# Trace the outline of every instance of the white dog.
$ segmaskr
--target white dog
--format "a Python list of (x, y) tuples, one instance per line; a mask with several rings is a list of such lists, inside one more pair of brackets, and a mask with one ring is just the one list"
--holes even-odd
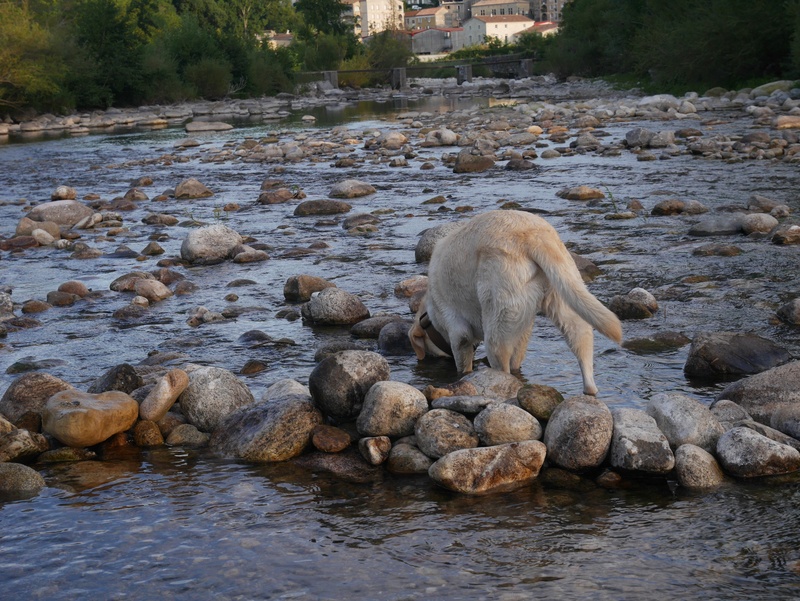
[(525, 355), (537, 312), (541, 311), (557, 325), (578, 360), (582, 376), (584, 394), (596, 395), (597, 389), (593, 376), (593, 327), (618, 344), (622, 337), (621, 325), (617, 317), (588, 291), (571, 256), (553, 227), (540, 217), (522, 211), (496, 210), (475, 217), (437, 242), (430, 260), (428, 290), (408, 335), (419, 360), (428, 355), (454, 357), (459, 373), (471, 372), (476, 344), (484, 339), (490, 367), (508, 372), (519, 370)]

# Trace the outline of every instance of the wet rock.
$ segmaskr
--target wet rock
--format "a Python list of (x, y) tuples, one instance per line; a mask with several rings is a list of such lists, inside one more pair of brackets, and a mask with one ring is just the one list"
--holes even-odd
[(700, 447), (690, 444), (682, 444), (675, 452), (675, 466), (678, 483), (685, 488), (694, 489), (707, 489), (714, 488), (723, 483), (725, 477), (722, 469), (713, 455)]
[(605, 198), (605, 194), (598, 189), (589, 187), (590, 186), (582, 185), (577, 187), (561, 189), (556, 195), (561, 198), (569, 200), (579, 200), (583, 201), (597, 199)]
[(222, 224), (209, 225), (191, 231), (183, 242), (180, 249), (181, 258), (189, 263), (206, 265), (219, 263), (231, 257), (232, 251), (243, 242), (241, 235), (232, 229)]
[(11, 383), (0, 400), (0, 413), (8, 418), (12, 423), (16, 423), (25, 413), (31, 412), (41, 414), (49, 398), (59, 392), (73, 389), (72, 385), (56, 377), (44, 372), (33, 372), (22, 375)]
[(798, 417), (796, 408), (782, 407), (773, 416), (773, 421), (774, 427), (762, 424), (751, 419), (743, 420), (736, 423), (734, 427), (740, 426), (749, 428), (762, 435), (772, 440), (792, 447), (800, 451), (800, 439), (786, 433), (779, 428), (786, 428), (786, 432), (797, 432), (797, 425)]
[(173, 226), (179, 224), (179, 219), (171, 215), (156, 213), (150, 213), (142, 219), (142, 223), (149, 225)]
[(800, 452), (789, 446), (774, 441), (746, 427), (735, 427), (721, 436), (716, 447), (717, 456), (725, 472), (738, 478), (747, 478), (785, 474), (797, 471), (800, 467)]
[(424, 230), (420, 235), (420, 239), (415, 248), (415, 260), (419, 263), (429, 261), (434, 249), (436, 242), (462, 226), (463, 222), (449, 222)]
[(311, 442), (316, 449), (322, 452), (329, 453), (337, 453), (342, 451), (349, 447), (352, 442), (351, 437), (345, 430), (337, 427), (325, 424), (320, 424), (315, 426), (311, 433)]
[(714, 451), (717, 441), (725, 429), (707, 407), (695, 399), (679, 393), (658, 393), (649, 400), (646, 409), (647, 414), (654, 418), (659, 428), (667, 438), (671, 447), (675, 449), (684, 444), (693, 444), (710, 452)]
[(432, 409), (418, 419), (415, 426), (415, 435), (419, 449), (430, 458), (437, 459), (456, 450), (477, 447), (480, 441), (469, 419), (459, 413), (445, 409)]
[(47, 303), (55, 307), (67, 307), (71, 306), (81, 298), (76, 295), (58, 291), (52, 291), (47, 293)]
[(463, 414), (472, 416), (476, 415), (492, 404), (499, 403), (498, 399), (475, 394), (454, 394), (445, 396), (437, 396), (431, 400), (431, 407), (434, 408), (448, 409)]
[(301, 202), (295, 209), (294, 214), (296, 216), (327, 215), (339, 214), (348, 212), (352, 209), (351, 205), (343, 201), (327, 199), (321, 199), (319, 200), (309, 200)]
[(344, 198), (348, 199), (361, 197), (370, 195), (375, 193), (376, 189), (371, 185), (361, 181), (353, 179), (348, 179), (334, 185), (328, 195), (332, 198)]
[(726, 431), (730, 429), (739, 422), (753, 420), (748, 412), (739, 405), (731, 401), (725, 400), (721, 400), (712, 404), (710, 408), (711, 412), (717, 419)]
[(737, 214), (717, 215), (712, 215), (704, 218), (690, 228), (689, 235), (699, 237), (741, 234), (744, 214), (736, 213)]
[(646, 148), (648, 145), (654, 134), (648, 129), (641, 127), (637, 127), (625, 133), (625, 141), (628, 147), (631, 148), (639, 147)]
[(729, 257), (738, 256), (743, 252), (740, 248), (730, 244), (714, 243), (699, 246), (693, 250), (692, 254), (696, 256), (716, 256)]
[(351, 334), (357, 338), (377, 339), (383, 327), (390, 323), (398, 321), (406, 321), (401, 316), (392, 314), (384, 314), (370, 317), (353, 325), (350, 330)]
[(386, 380), (377, 382), (369, 389), (364, 399), (362, 407), (356, 422), (358, 432), (363, 436), (379, 436), (400, 437), (413, 434), (417, 419), (428, 411), (428, 403), (423, 393), (408, 384)]
[(142, 448), (147, 448), (161, 446), (165, 442), (162, 434), (158, 426), (154, 421), (143, 420), (136, 423), (133, 430), (133, 438), (135, 446)]
[(447, 489), (467, 494), (477, 494), (511, 490), (530, 483), (537, 477), (544, 461), (546, 450), (545, 445), (538, 441), (530, 440), (521, 442), (488, 447), (457, 450), (442, 457), (432, 464), (428, 473), (437, 484)]
[(484, 408), (474, 419), (473, 425), (483, 445), (490, 446), (530, 440), (539, 440), (542, 436), (542, 428), (537, 419), (525, 410), (514, 405), (503, 403), (493, 403)]
[(624, 341), (622, 346), (627, 350), (640, 354), (658, 353), (675, 349), (685, 346), (691, 342), (689, 338), (679, 332), (667, 332), (657, 332), (650, 336), (632, 339)]
[(724, 399), (729, 400), (739, 405), (760, 423), (769, 424), (775, 411), (782, 406), (800, 405), (800, 360), (789, 363), (743, 379), (728, 385), (719, 395), (715, 404)]
[(549, 386), (537, 384), (526, 384), (518, 390), (516, 398), (519, 406), (528, 412), (538, 420), (546, 421), (550, 419), (553, 411), (564, 399), (560, 392), (554, 388)]
[(184, 127), (187, 133), (207, 132), (214, 131), (227, 131), (233, 129), (233, 125), (227, 123), (215, 121), (194, 121), (194, 120), (186, 123)]
[(505, 165), (504, 169), (508, 171), (527, 171), (539, 168), (535, 163), (525, 159), (510, 159)]
[(0, 463), (0, 498), (24, 498), (38, 494), (46, 485), (44, 478), (35, 470), (25, 465), (18, 463)]
[(28, 212), (27, 217), (33, 221), (42, 222), (52, 222), (65, 227), (72, 227), (84, 220), (90, 218), (94, 215), (94, 211), (89, 207), (81, 203), (74, 200), (56, 200), (38, 205)]
[(698, 201), (694, 200), (667, 199), (656, 204), (651, 211), (651, 215), (656, 216), (664, 216), (685, 214), (690, 215), (698, 215), (708, 212), (708, 208)]
[(609, 303), (609, 309), (616, 314), (619, 318), (624, 320), (633, 319), (646, 319), (652, 317), (654, 313), (658, 310), (658, 303), (651, 293), (641, 288), (634, 288), (626, 295), (617, 295), (613, 297)]
[(49, 449), (49, 445), (45, 437), (41, 434), (24, 429), (15, 429), (6, 433), (0, 434), (0, 463), (7, 462), (15, 462), (35, 458), (42, 453)]
[(395, 286), (394, 293), (397, 298), (410, 298), (419, 293), (427, 290), (428, 284), (428, 277), (423, 275), (415, 275), (400, 282)]
[(88, 387), (87, 392), (94, 394), (110, 391), (120, 391), (129, 394), (144, 385), (144, 381), (134, 368), (128, 364), (120, 364), (109, 369)]
[(778, 220), (774, 217), (770, 215), (761, 213), (753, 213), (744, 216), (742, 220), (742, 232), (747, 235), (754, 233), (768, 233), (776, 227), (778, 226)]
[(715, 379), (759, 373), (787, 362), (792, 358), (786, 349), (765, 338), (749, 333), (709, 332), (700, 332), (694, 337), (684, 369), (687, 377), (706, 379)]
[(160, 378), (139, 406), (139, 419), (157, 422), (166, 416), (180, 395), (189, 386), (189, 375), (181, 369), (175, 368)]
[(455, 132), (445, 127), (441, 127), (427, 133), (425, 138), (420, 146), (424, 147), (458, 146), (459, 136)]
[(93, 460), (97, 458), (97, 454), (93, 451), (86, 449), (79, 449), (68, 447), (62, 447), (46, 451), (38, 456), (37, 463), (47, 464), (75, 462), (82, 461)]
[(649, 474), (668, 474), (675, 466), (675, 458), (666, 437), (659, 429), (654, 418), (643, 411), (631, 408), (617, 408), (611, 412), (614, 421), (612, 441), (609, 453), (609, 461), (612, 468)]
[(326, 416), (342, 420), (351, 420), (359, 416), (367, 393), (375, 383), (390, 379), (390, 368), (386, 359), (374, 352), (357, 350), (346, 350), (331, 355), (324, 359), (314, 368), (309, 377), (309, 388), (314, 402)]
[(391, 322), (382, 328), (378, 337), (378, 349), (384, 354), (388, 356), (408, 356), (414, 353), (408, 336), (408, 332), (412, 324), (411, 320), (401, 320)]
[(391, 439), (386, 436), (379, 436), (375, 437), (367, 437), (361, 438), (358, 442), (359, 451), (364, 459), (372, 465), (381, 465), (387, 461), (392, 447)]
[(231, 372), (221, 368), (205, 366), (190, 372), (188, 385), (179, 397), (181, 409), (187, 420), (201, 431), (206, 432), (212, 432), (219, 424), (225, 418), (234, 411), (242, 407), (252, 404), (255, 400), (249, 389)]
[(393, 445), (386, 462), (386, 468), (390, 473), (401, 475), (427, 474), (430, 467), (433, 461), (416, 446), (399, 440), (395, 445)]
[(315, 452), (303, 455), (293, 460), (294, 464), (316, 472), (327, 472), (346, 482), (360, 484), (377, 483), (382, 479), (383, 471), (365, 461), (361, 455), (353, 450), (348, 450), (342, 453), (332, 454)]
[(213, 432), (209, 445), (213, 451), (223, 456), (259, 463), (284, 461), (297, 456), (308, 446), (314, 429), (322, 423), (322, 415), (314, 405), (310, 397), (304, 394), (289, 394), (242, 407), (225, 417)]
[(51, 221), (39, 222), (26, 217), (20, 219), (15, 232), (15, 237), (26, 236), (31, 236), (36, 229), (41, 229), (48, 233), (53, 239), (58, 239), (61, 237), (59, 224)]
[(175, 189), (175, 199), (191, 199), (204, 198), (213, 196), (213, 192), (203, 184), (196, 179), (192, 178), (188, 178), (177, 185)]
[(472, 154), (471, 149), (463, 149), (457, 156), (453, 170), (454, 173), (477, 173), (484, 172), (495, 166), (495, 160), (488, 156)]
[(69, 186), (61, 185), (56, 188), (51, 194), (51, 200), (55, 201), (62, 200), (72, 200), (76, 199), (77, 195), (77, 191), (73, 188)]
[(544, 442), (547, 447), (548, 460), (560, 467), (571, 470), (579, 470), (597, 467), (604, 461), (611, 443), (613, 431), (613, 421), (611, 413), (607, 406), (593, 397), (584, 395), (567, 398), (554, 409), (544, 434)]
[(135, 290), (136, 282), (141, 279), (155, 279), (155, 276), (151, 273), (139, 271), (135, 271), (116, 278), (109, 286), (110, 290), (118, 292), (132, 292)]
[(794, 325), (800, 325), (800, 298), (797, 298), (781, 306), (777, 311), (777, 316), (786, 323)]
[(118, 391), (110, 391), (97, 394), (85, 393), (75, 390), (65, 390), (55, 394), (48, 400), (42, 413), (42, 431), (52, 436), (64, 445), (74, 447), (89, 447), (100, 443), (118, 433), (126, 431), (133, 426), (138, 416), (138, 403), (126, 393)]
[(367, 140), (364, 145), (365, 149), (369, 149), (382, 148), (388, 150), (400, 150), (404, 145), (408, 143), (408, 138), (400, 132), (396, 131), (381, 132), (377, 137)]
[(301, 307), (301, 313), (304, 320), (316, 325), (351, 325), (370, 317), (370, 312), (357, 296), (336, 287), (328, 287), (312, 295), (311, 299)]
[(518, 378), (512, 374), (489, 368), (475, 371), (462, 377), (459, 382), (471, 385), (475, 390), (477, 394), (500, 400), (516, 398), (519, 389), (523, 386), (523, 382)]
[(800, 225), (788, 224), (778, 226), (771, 239), (774, 244), (783, 245), (796, 244), (800, 244)]
[(90, 291), (84, 283), (76, 280), (71, 280), (58, 285), (58, 291), (75, 295), (81, 298), (84, 298), (89, 295)]
[(199, 430), (193, 424), (184, 423), (175, 426), (169, 433), (166, 439), (166, 444), (170, 446), (176, 446), (188, 448), (202, 448), (209, 445), (210, 435)]
[(331, 287), (335, 287), (337, 285), (320, 277), (302, 274), (289, 277), (284, 285), (283, 293), (286, 300), (293, 302), (302, 302), (310, 300), (313, 293)]

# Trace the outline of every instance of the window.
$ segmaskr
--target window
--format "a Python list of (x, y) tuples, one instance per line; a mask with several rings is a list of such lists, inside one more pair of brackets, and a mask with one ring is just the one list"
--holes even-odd
[(501, 7), (500, 11), (500, 15), (505, 15), (505, 9), (502, 9)]

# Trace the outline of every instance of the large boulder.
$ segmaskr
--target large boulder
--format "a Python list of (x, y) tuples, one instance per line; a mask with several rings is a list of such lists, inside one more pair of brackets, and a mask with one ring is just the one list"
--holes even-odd
[(49, 398), (58, 392), (74, 389), (72, 385), (56, 377), (44, 372), (29, 372), (16, 379), (5, 392), (0, 400), (0, 413), (8, 418), (12, 423), (16, 423), (25, 413), (41, 414)]
[(252, 404), (255, 400), (249, 389), (231, 372), (221, 368), (206, 366), (194, 370), (189, 373), (189, 383), (179, 397), (182, 412), (191, 424), (203, 432), (212, 432), (224, 418), (237, 409)]
[(414, 434), (414, 427), (418, 418), (428, 411), (428, 403), (423, 393), (408, 384), (386, 380), (377, 382), (370, 388), (365, 397), (362, 408), (357, 419), (357, 428), (360, 435), (373, 437), (377, 436), (400, 437)]
[(458, 492), (469, 494), (477, 494), (510, 490), (531, 483), (538, 475), (546, 456), (546, 447), (542, 442), (532, 440), (506, 444), (488, 447), (457, 450), (442, 457), (432, 464), (428, 471), (431, 478), (442, 487)]
[(213, 195), (213, 192), (195, 178), (188, 178), (177, 185), (175, 189), (175, 198), (180, 199), (193, 199), (209, 197)]
[(309, 375), (309, 389), (314, 402), (325, 415), (338, 420), (351, 420), (357, 418), (362, 409), (366, 395), (373, 385), (380, 381), (389, 380), (391, 371), (385, 358), (375, 352), (358, 350), (345, 350), (331, 355), (322, 360)]
[(336, 284), (317, 276), (301, 274), (301, 275), (290, 276), (285, 282), (283, 291), (284, 297), (287, 301), (296, 302), (305, 302), (310, 300), (313, 293), (323, 290), (330, 287), (336, 287)]
[(42, 415), (42, 431), (52, 436), (64, 445), (77, 448), (92, 446), (104, 441), (116, 434), (130, 429), (137, 420), (139, 406), (137, 401), (125, 393), (118, 391), (110, 391), (97, 394), (86, 393), (76, 390), (65, 390), (55, 394), (48, 400)]
[(544, 442), (547, 447), (548, 460), (558, 466), (570, 470), (579, 470), (597, 467), (603, 463), (609, 450), (613, 433), (613, 420), (611, 412), (604, 403), (591, 396), (581, 395), (567, 398), (554, 409), (544, 433)]
[(719, 438), (723, 433), (724, 429), (708, 407), (704, 405), (697, 400), (681, 393), (659, 393), (652, 397), (648, 403), (646, 410), (647, 414), (654, 418), (659, 429), (664, 433), (672, 448), (676, 449), (683, 444), (693, 444), (702, 448), (709, 452), (713, 452)]
[(500, 400), (504, 400), (516, 398), (518, 392), (523, 385), (523, 383), (519, 378), (512, 374), (491, 368), (487, 368), (472, 372), (462, 377), (459, 383), (464, 384), (468, 384), (475, 388), (476, 394)]
[(774, 441), (746, 427), (735, 427), (720, 437), (716, 449), (717, 455), (724, 470), (731, 475), (742, 478), (758, 477), (784, 474), (794, 472), (800, 469), (800, 452), (790, 446)]
[(455, 222), (455, 221), (438, 225), (427, 229), (421, 232), (419, 240), (415, 248), (415, 259), (418, 263), (430, 261), (436, 242), (464, 225), (464, 222)]
[(301, 306), (301, 312), (303, 319), (313, 324), (322, 325), (350, 325), (370, 317), (370, 312), (359, 298), (353, 294), (336, 287), (328, 287), (312, 295), (310, 300)]
[(693, 340), (683, 372), (689, 377), (703, 379), (715, 379), (759, 373), (787, 362), (792, 358), (787, 350), (771, 341), (755, 334), (747, 333), (715, 332), (699, 332)]
[(638, 472), (649, 474), (668, 474), (675, 466), (675, 459), (666, 436), (660, 431), (654, 418), (641, 410), (632, 408), (616, 408), (612, 412), (614, 422), (612, 440), (609, 456), (609, 461), (612, 467), (620, 470)]
[(437, 459), (457, 450), (477, 447), (480, 442), (471, 422), (462, 414), (446, 409), (432, 409), (417, 420), (415, 427), (415, 435), (419, 449), (430, 458)]
[(330, 198), (345, 198), (347, 199), (361, 197), (376, 193), (376, 189), (371, 185), (361, 181), (353, 179), (349, 179), (335, 184), (329, 193)]
[(684, 487), (692, 489), (705, 489), (717, 487), (724, 481), (724, 474), (715, 457), (707, 451), (695, 445), (689, 444), (683, 444), (675, 452), (675, 462), (676, 474), (679, 484)]
[(728, 385), (717, 397), (717, 401), (724, 399), (729, 400), (739, 405), (752, 416), (754, 420), (769, 425), (776, 410), (783, 406), (800, 406), (800, 361), (794, 361), (738, 381)]
[(27, 217), (33, 221), (42, 222), (53, 222), (61, 226), (68, 227), (72, 227), (85, 219), (91, 218), (94, 212), (90, 207), (71, 199), (69, 200), (57, 200), (40, 204), (33, 208), (27, 213)]
[(324, 421), (309, 395), (303, 394), (291, 393), (286, 395), (268, 399), (239, 408), (222, 420), (212, 434), (209, 445), (212, 450), (220, 455), (253, 462), (275, 462), (288, 460), (299, 455), (308, 446), (314, 428)]
[(475, 417), (473, 425), (482, 443), (487, 446), (491, 446), (523, 441), (541, 439), (542, 433), (542, 427), (536, 418), (525, 410), (515, 405), (504, 403), (492, 403), (487, 406)]
[(232, 229), (222, 224), (214, 224), (191, 231), (181, 245), (181, 259), (193, 264), (215, 264), (230, 258), (235, 248), (243, 243), (242, 236)]

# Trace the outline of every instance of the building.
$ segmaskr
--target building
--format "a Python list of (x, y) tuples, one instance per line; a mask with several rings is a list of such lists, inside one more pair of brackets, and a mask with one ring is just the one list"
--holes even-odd
[(534, 26), (534, 21), (526, 16), (518, 15), (505, 15), (503, 16), (478, 16), (468, 20), (464, 25), (464, 32), (460, 41), (462, 45), (454, 50), (458, 50), (462, 47), (466, 47), (483, 44), (487, 37), (493, 37), (504, 43), (514, 43), (518, 34)]
[(411, 31), (434, 28), (452, 27), (456, 19), (456, 12), (452, 5), (408, 11), (404, 14), (405, 30)]
[(386, 30), (402, 30), (404, 26), (404, 5), (402, 0), (343, 0), (342, 3), (347, 7), (341, 16), (344, 20), (352, 25), (355, 35), (362, 40)]
[(527, 0), (478, 0), (471, 5), (471, 17), (486, 16), (498, 16), (515, 15), (530, 17), (530, 2)]
[(563, 16), (563, 7), (571, 0), (531, 0), (532, 17), (537, 21), (545, 21), (560, 22)]
[(463, 28), (431, 28), (429, 29), (410, 31), (412, 52), (416, 55), (420, 55), (439, 54), (451, 52), (454, 48), (454, 44), (458, 44), (460, 36), (463, 32)]

